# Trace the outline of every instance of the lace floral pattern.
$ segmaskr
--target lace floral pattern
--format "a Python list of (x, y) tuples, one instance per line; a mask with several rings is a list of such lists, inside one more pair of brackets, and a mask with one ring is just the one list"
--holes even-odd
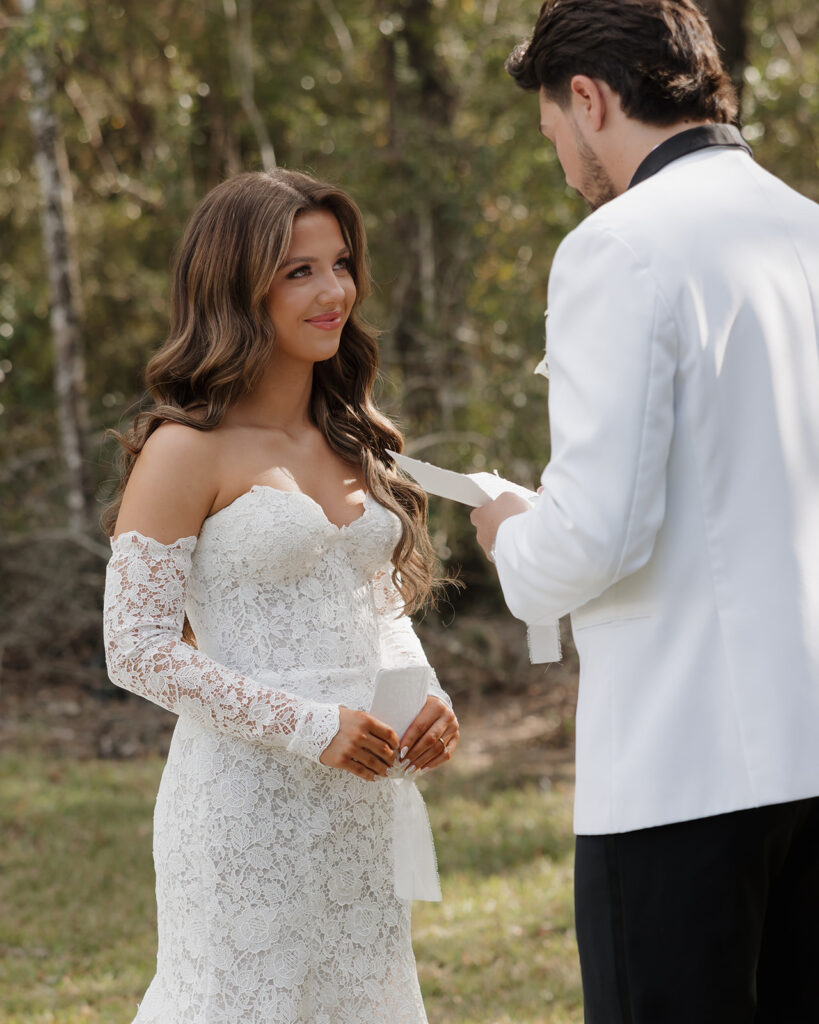
[[(403, 1024), (426, 1022), (410, 940), (410, 904), (394, 895), (392, 838), (393, 786), (387, 780), (368, 783), (317, 761), (338, 728), (338, 704), (365, 710), (369, 706), (378, 667), (426, 661), (391, 580), (389, 560), (399, 528), (396, 517), (368, 498), (362, 517), (340, 530), (309, 497), (257, 486), (203, 524), (200, 536), (165, 545), (132, 532), (115, 539), (107, 576), (105, 610), (106, 651), (113, 681), (179, 714), (157, 800), (154, 829), (159, 935), (156, 975), (139, 1009), (135, 1024), (372, 1024), (386, 1020)], [(198, 650), (180, 639), (185, 612), (195, 630)], [(449, 702), (435, 680), (434, 695)]]

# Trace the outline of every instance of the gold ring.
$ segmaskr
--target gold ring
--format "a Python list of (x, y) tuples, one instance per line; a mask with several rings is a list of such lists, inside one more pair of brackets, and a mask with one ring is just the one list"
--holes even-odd
[(447, 745), (444, 740), (443, 737), (439, 737), (437, 741), (441, 742), (443, 749), (445, 753), (449, 750), (448, 749)]

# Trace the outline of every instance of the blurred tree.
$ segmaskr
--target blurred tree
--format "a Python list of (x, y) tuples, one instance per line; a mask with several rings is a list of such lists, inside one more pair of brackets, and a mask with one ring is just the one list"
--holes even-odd
[(743, 132), (754, 148), (756, 160), (811, 199), (819, 201), (819, 5), (798, 0), (753, 0), (750, 7), (748, 63), (744, 74), (746, 86), (743, 98)]
[(37, 15), (34, 0), (20, 0), (21, 11), (26, 20), (26, 39), (24, 62), (30, 86), (28, 110), (34, 144), (34, 155), (42, 196), (42, 231), (51, 295), (50, 321), (54, 351), (54, 372), (57, 414), (64, 467), (64, 489), (69, 528), (79, 533), (87, 530), (91, 517), (91, 493), (85, 456), (88, 430), (85, 367), (81, 321), (81, 293), (78, 263), (74, 252), (73, 199), (66, 152), (60, 124), (54, 106), (55, 87), (52, 62), (47, 51), (49, 33)]
[(252, 24), (252, 0), (222, 0), (228, 27), (229, 52), (232, 77), (240, 96), (242, 107), (254, 131), (263, 169), (269, 170), (277, 166), (274, 149), (265, 122), (256, 103), (254, 91), (254, 58)]
[(721, 48), (725, 65), (738, 89), (742, 90), (748, 43), (746, 19), (750, 0), (698, 0), (705, 12)]
[[(457, 343), (451, 320), (462, 306), (461, 295), (444, 295), (445, 286), (456, 287), (464, 222), (448, 215), (453, 204), (445, 191), (459, 160), (452, 138), (456, 96), (449, 70), (436, 49), (439, 32), (432, 0), (399, 0), (381, 20), (384, 92), (387, 99), (387, 142), (381, 162), (405, 197), (393, 196), (393, 236), (403, 261), (390, 306), (390, 354), (402, 372), (404, 415), (422, 431), (452, 432), (458, 384)], [(424, 443), (416, 438), (418, 449)]]
[[(502, 67), (512, 45), (529, 34), (540, 4), (483, 0), (320, 0), (306, 3), (236, 1), (38, 0), (54, 94), (50, 101), (63, 136), (76, 212), (76, 248), (82, 284), (92, 456), (98, 502), (111, 493), (111, 448), (100, 444), (104, 428), (129, 419), (142, 393), (142, 368), (166, 332), (169, 268), (187, 217), (206, 190), (231, 173), (264, 166), (262, 125), (278, 162), (339, 183), (357, 198), (366, 220), (376, 287), (367, 311), (383, 327), (381, 403), (403, 424), (411, 451), (464, 471), (494, 468), (532, 486), (549, 454), (545, 382), (531, 373), (542, 352), (546, 282), (554, 249), (586, 213), (586, 204), (567, 188), (552, 148), (538, 135), (536, 99), (517, 90)], [(27, 31), (14, 0), (0, 0), (7, 24), (0, 55), (0, 529), (4, 605), (0, 612), (0, 648), (22, 671), (65, 672), (66, 663), (87, 666), (100, 652), (95, 610), (85, 605), (100, 580), (101, 557), (71, 558), (44, 535), (64, 522), (65, 489), (59, 469), (59, 428), (54, 397), (48, 290), (37, 218), (41, 200), (28, 115), (32, 93), (25, 65)], [(761, 163), (814, 199), (819, 199), (819, 7), (800, 0), (709, 0), (727, 54), (744, 9), (747, 34), (743, 129)], [(433, 498), (430, 521), (438, 552), (461, 566), (470, 588), (460, 602), (498, 600), (494, 576), (476, 549), (464, 510)], [(734, 17), (721, 30), (718, 16)]]

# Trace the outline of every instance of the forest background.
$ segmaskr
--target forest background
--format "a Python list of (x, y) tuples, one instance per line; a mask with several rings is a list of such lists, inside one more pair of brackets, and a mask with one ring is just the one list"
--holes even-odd
[[(0, 684), (22, 676), (27, 687), (71, 681), (105, 687), (99, 620), (101, 577), (107, 550), (97, 519), (116, 482), (115, 449), (105, 430), (126, 425), (143, 397), (142, 368), (166, 335), (170, 268), (185, 222), (203, 193), (230, 173), (279, 163), (342, 184), (361, 204), (369, 235), (375, 291), (366, 309), (383, 332), (381, 403), (406, 431), (408, 454), (464, 471), (495, 468), (508, 477), (533, 486), (549, 455), (545, 381), (531, 372), (542, 354), (546, 279), (557, 243), (586, 213), (585, 203), (565, 185), (553, 148), (538, 136), (536, 100), (518, 91), (502, 68), (509, 49), (530, 31), (539, 5), (519, 0), (310, 0), (253, 4), (251, 0), (41, 0), (2, 0), (0, 18)], [(759, 161), (805, 194), (819, 199), (819, 9), (805, 0), (710, 0), (707, 6), (743, 93), (743, 130)], [(504, 627), (494, 574), (477, 549), (463, 508), (433, 498), (430, 520), (436, 550), (468, 587), (443, 614), (456, 652), (478, 645), (482, 665), (489, 639), (458, 635), (460, 618), (490, 614)]]
[[(186, 220), (207, 189), (234, 172), (279, 164), (337, 182), (354, 196), (365, 214), (375, 288), (366, 310), (382, 332), (380, 404), (404, 429), (409, 454), (463, 471), (491, 469), (533, 487), (549, 455), (546, 382), (532, 372), (542, 353), (547, 274), (557, 244), (587, 213), (585, 202), (566, 186), (552, 147), (538, 136), (536, 99), (519, 92), (502, 68), (511, 47), (530, 32), (540, 4), (532, 0), (0, 0), (0, 829), (0, 1020), (14, 1022), (120, 1021), (144, 988), (154, 947), (147, 831), (161, 758), (125, 762), (166, 749), (171, 717), (113, 688), (105, 674), (100, 618), (107, 545), (97, 520), (116, 483), (116, 447), (105, 431), (126, 426), (143, 399), (142, 369), (167, 332), (170, 267)], [(545, 672), (527, 665), (523, 628), (503, 609), (494, 572), (478, 550), (464, 508), (432, 498), (429, 523), (437, 552), (468, 587), (418, 625), (426, 645), (465, 722), (461, 777), (449, 776), (431, 803), (447, 897), (444, 929), (431, 910), (419, 918), (416, 946), (427, 1005), (436, 1021), (580, 1021), (582, 1016), (571, 927), (570, 770), (576, 662), (570, 643), (563, 666)], [(703, 0), (742, 94), (742, 129), (761, 165), (819, 201), (819, 8), (814, 0)], [(142, 853), (131, 853), (137, 820)], [(66, 878), (66, 856), (81, 866)], [(132, 935), (135, 906), (142, 930)]]

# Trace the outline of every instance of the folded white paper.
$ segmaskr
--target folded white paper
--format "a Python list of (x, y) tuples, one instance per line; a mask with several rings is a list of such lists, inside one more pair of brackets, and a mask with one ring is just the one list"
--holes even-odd
[(494, 473), (481, 472), (469, 474), (462, 474), (388, 450), (387, 452), (403, 470), (413, 477), (427, 493), (457, 501), (472, 507), (479, 507), (494, 499), (504, 492), (512, 492), (533, 503), (537, 496), (536, 492), (505, 479)]
[(400, 739), (425, 704), (429, 688), (431, 669), (425, 665), (394, 668), (381, 668), (376, 675), (374, 693), (370, 714), (394, 729)]
[(529, 654), (531, 664), (541, 664), (562, 661), (562, 648), (560, 634), (559, 622), (542, 624), (527, 626), (527, 635)]

